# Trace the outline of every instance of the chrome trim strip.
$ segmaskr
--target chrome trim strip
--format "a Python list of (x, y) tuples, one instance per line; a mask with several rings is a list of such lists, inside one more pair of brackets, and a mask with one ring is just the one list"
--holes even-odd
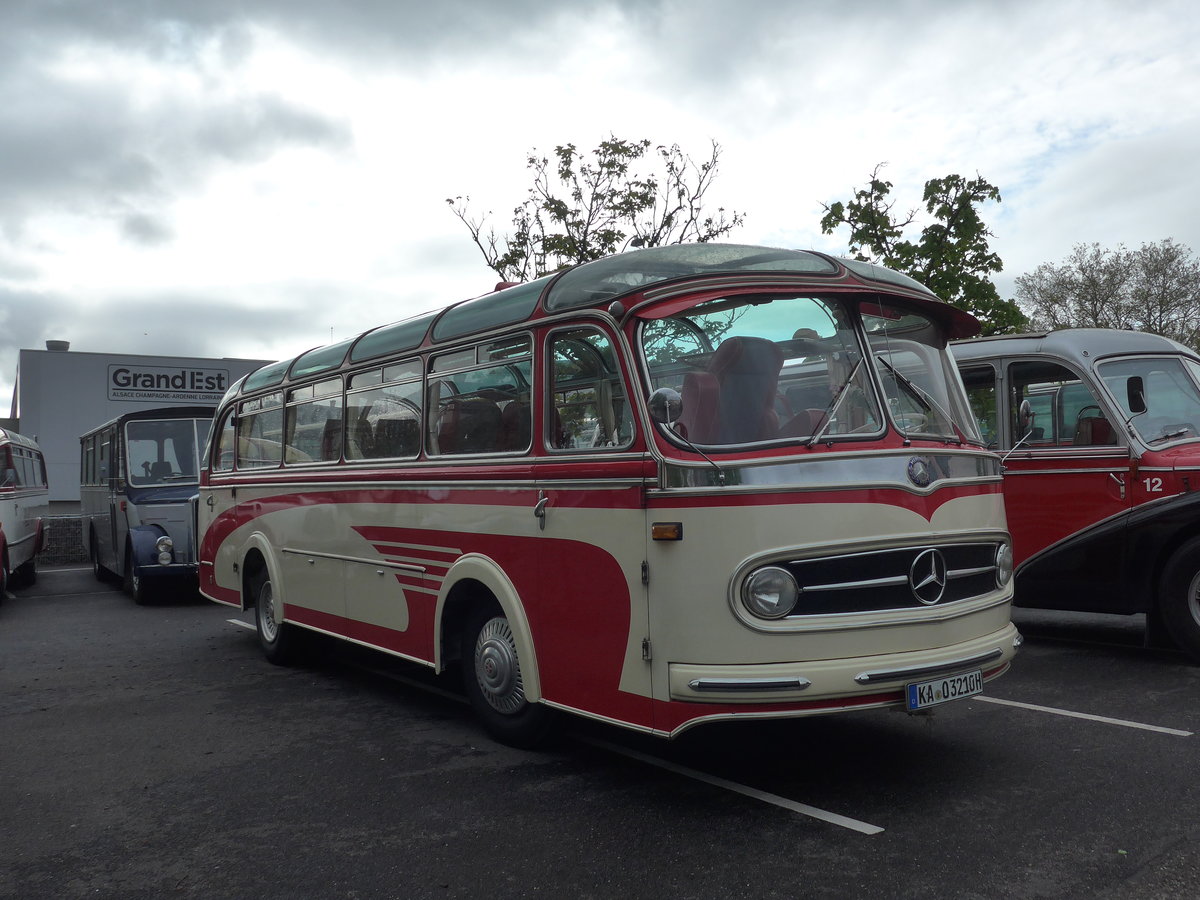
[(1131, 472), (1130, 466), (1110, 466), (1108, 467), (1100, 467), (1052, 469), (1006, 469), (1005, 477), (1010, 477), (1026, 475), (1055, 475), (1086, 474), (1090, 475), (1105, 474), (1116, 472)]
[[(853, 590), (863, 588), (884, 587), (908, 584), (908, 575), (897, 576), (852, 582), (810, 585), (802, 585), (802, 592), (833, 591)], [(969, 569), (951, 570), (947, 572), (947, 578), (963, 578), (995, 572), (995, 565)]]
[(294, 548), (283, 547), (280, 552), (288, 554), (364, 564), (415, 572), (421, 574), (427, 573), (425, 567), (376, 559), (372, 559), (329, 553), (303, 550)]
[(946, 662), (946, 663), (889, 670), (882, 670), (862, 672), (854, 676), (854, 682), (865, 685), (886, 681), (909, 680), (916, 678), (934, 677), (976, 667), (1003, 658), (1004, 652), (1001, 648), (996, 648), (988, 652), (974, 657)]
[(883, 587), (908, 584), (908, 575), (897, 576), (875, 579), (851, 582), (811, 585), (802, 585), (802, 592), (835, 591), (852, 590), (862, 588)]
[(952, 579), (963, 578), (995, 572), (997, 566), (993, 565), (968, 569), (952, 570), (947, 572), (947, 578)]
[(694, 679), (688, 682), (688, 687), (699, 692), (783, 691), (803, 690), (811, 686), (811, 681), (798, 676), (791, 678), (704, 678)]

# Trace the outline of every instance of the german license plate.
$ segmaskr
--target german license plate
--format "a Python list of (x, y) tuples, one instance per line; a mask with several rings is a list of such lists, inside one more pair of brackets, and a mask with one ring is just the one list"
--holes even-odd
[(978, 670), (970, 672), (906, 685), (907, 710), (920, 710), (946, 702), (978, 694), (983, 690), (982, 672)]

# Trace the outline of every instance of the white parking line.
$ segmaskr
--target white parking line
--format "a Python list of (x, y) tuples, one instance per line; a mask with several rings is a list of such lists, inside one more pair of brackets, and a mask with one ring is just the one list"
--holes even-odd
[(995, 704), (1048, 713), (1067, 717), (1076, 718), (1125, 727), (1184, 737), (1192, 736), (1192, 732), (1101, 716), (1026, 703), (985, 696), (978, 696), (973, 699)]
[(696, 780), (786, 809), (794, 812), (867, 835), (882, 833), (884, 828), (772, 794), (715, 776), (701, 772), (632, 750), (589, 738), (580, 738), (581, 742)]
[[(698, 771), (628, 749), (589, 738), (577, 738), (583, 742), (604, 750), (628, 757), (653, 766), (755, 799), (813, 818), (869, 835), (881, 833), (885, 830), (880, 827), (801, 803)], [(390, 673), (379, 672), (390, 678), (444, 696), (457, 702), (465, 702), (464, 698), (431, 686)], [(238, 619), (226, 619), (230, 624), (250, 630), (256, 630), (254, 625)]]

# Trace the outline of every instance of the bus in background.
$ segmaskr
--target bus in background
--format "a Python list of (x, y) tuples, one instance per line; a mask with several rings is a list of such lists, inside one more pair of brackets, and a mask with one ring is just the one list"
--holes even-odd
[(199, 500), (200, 590), (212, 600), (253, 612), (262, 649), (272, 663), (293, 660), (307, 631), (331, 635), (433, 668), (461, 670), (465, 692), (491, 735), (518, 746), (536, 743), (556, 709), (668, 738), (700, 723), (891, 707), (917, 712), (980, 690), (1007, 669), (1021, 639), (1010, 622), (1011, 567), (998, 456), (983, 448), (946, 343), (977, 331), (977, 322), (909, 278), (884, 269), (819, 253), (701, 243), (619, 254), (391, 325), (264, 367), (233, 386), (220, 404), (203, 462)]
[(82, 435), (80, 472), (83, 543), (98, 579), (119, 578), (134, 602), (145, 605), (160, 588), (171, 586), (192, 587), (195, 581), (194, 522), (190, 500), (197, 491), (200, 452), (211, 424), (212, 407), (169, 407), (149, 409), (125, 414)]
[(43, 454), (35, 441), (13, 431), (0, 428), (0, 598), (4, 597), (9, 587), (35, 584), (37, 576), (37, 557), (45, 547), (46, 535), (43, 520), (48, 514), (48, 484)]
[(1108, 329), (1068, 329), (1046, 333), (993, 337), (955, 343), (953, 348), (973, 409), (990, 446), (1004, 456), (1007, 515), (1014, 539), (1017, 607), (1147, 615), (1146, 644), (1175, 644), (1200, 660), (1200, 354), (1160, 335)]

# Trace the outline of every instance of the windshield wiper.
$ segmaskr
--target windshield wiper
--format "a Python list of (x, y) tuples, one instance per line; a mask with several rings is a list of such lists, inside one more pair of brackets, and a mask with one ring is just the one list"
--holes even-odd
[(860, 357), (852, 368), (845, 381), (836, 394), (831, 399), (822, 413), (819, 427), (815, 429), (812, 435), (804, 446), (811, 447), (821, 438), (832, 421), (834, 416), (840, 407), (847, 393), (847, 389), (856, 376), (864, 361), (865, 357)]
[[(946, 420), (954, 431), (959, 444), (967, 443), (967, 438), (956, 423), (953, 417), (940, 405), (934, 397), (926, 392), (904, 375), (888, 360), (881, 355), (876, 358), (886, 367), (898, 383), (902, 384), (913, 398), (928, 412), (936, 412)], [(901, 430), (907, 438), (908, 430)]]

